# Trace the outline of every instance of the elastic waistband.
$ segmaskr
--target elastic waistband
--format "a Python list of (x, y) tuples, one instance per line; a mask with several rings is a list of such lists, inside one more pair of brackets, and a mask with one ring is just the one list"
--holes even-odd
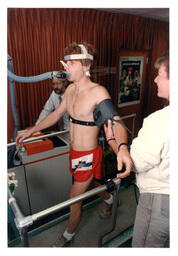
[(91, 150), (88, 150), (84, 151), (86, 150), (82, 151), (84, 150), (78, 151), (71, 148), (73, 147), (70, 147), (70, 152), (78, 154), (87, 154), (97, 151), (100, 147), (102, 150), (102, 148), (99, 144), (97, 147)]

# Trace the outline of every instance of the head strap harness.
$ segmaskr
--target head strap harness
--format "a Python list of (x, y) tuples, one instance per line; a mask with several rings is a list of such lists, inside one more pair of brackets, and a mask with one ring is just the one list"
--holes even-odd
[(69, 60), (88, 59), (93, 60), (93, 56), (88, 53), (86, 47), (82, 44), (77, 45), (81, 48), (81, 52), (83, 53), (79, 54), (73, 54), (64, 56), (64, 60), (67, 60), (65, 61)]

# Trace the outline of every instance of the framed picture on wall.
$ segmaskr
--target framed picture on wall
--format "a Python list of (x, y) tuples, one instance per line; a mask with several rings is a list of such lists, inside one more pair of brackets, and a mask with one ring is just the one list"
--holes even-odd
[(143, 68), (144, 57), (140, 56), (120, 56), (119, 65), (119, 82), (118, 101), (118, 105), (119, 107), (123, 107), (140, 103), (141, 91), (142, 82)]

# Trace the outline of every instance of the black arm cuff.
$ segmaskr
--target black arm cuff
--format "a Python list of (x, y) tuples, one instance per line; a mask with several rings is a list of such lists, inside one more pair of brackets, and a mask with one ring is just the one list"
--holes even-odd
[(115, 138), (111, 138), (107, 140), (107, 143), (112, 140), (115, 140)]
[(118, 147), (118, 153), (120, 149), (120, 148), (122, 145), (126, 145), (128, 148), (129, 151), (130, 147), (127, 143), (120, 143)]

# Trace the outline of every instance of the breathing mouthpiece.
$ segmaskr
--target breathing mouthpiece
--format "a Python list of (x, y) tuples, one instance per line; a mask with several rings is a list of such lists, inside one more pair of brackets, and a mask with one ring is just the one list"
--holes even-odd
[(51, 77), (53, 79), (67, 79), (70, 75), (71, 74), (65, 71), (53, 71)]

